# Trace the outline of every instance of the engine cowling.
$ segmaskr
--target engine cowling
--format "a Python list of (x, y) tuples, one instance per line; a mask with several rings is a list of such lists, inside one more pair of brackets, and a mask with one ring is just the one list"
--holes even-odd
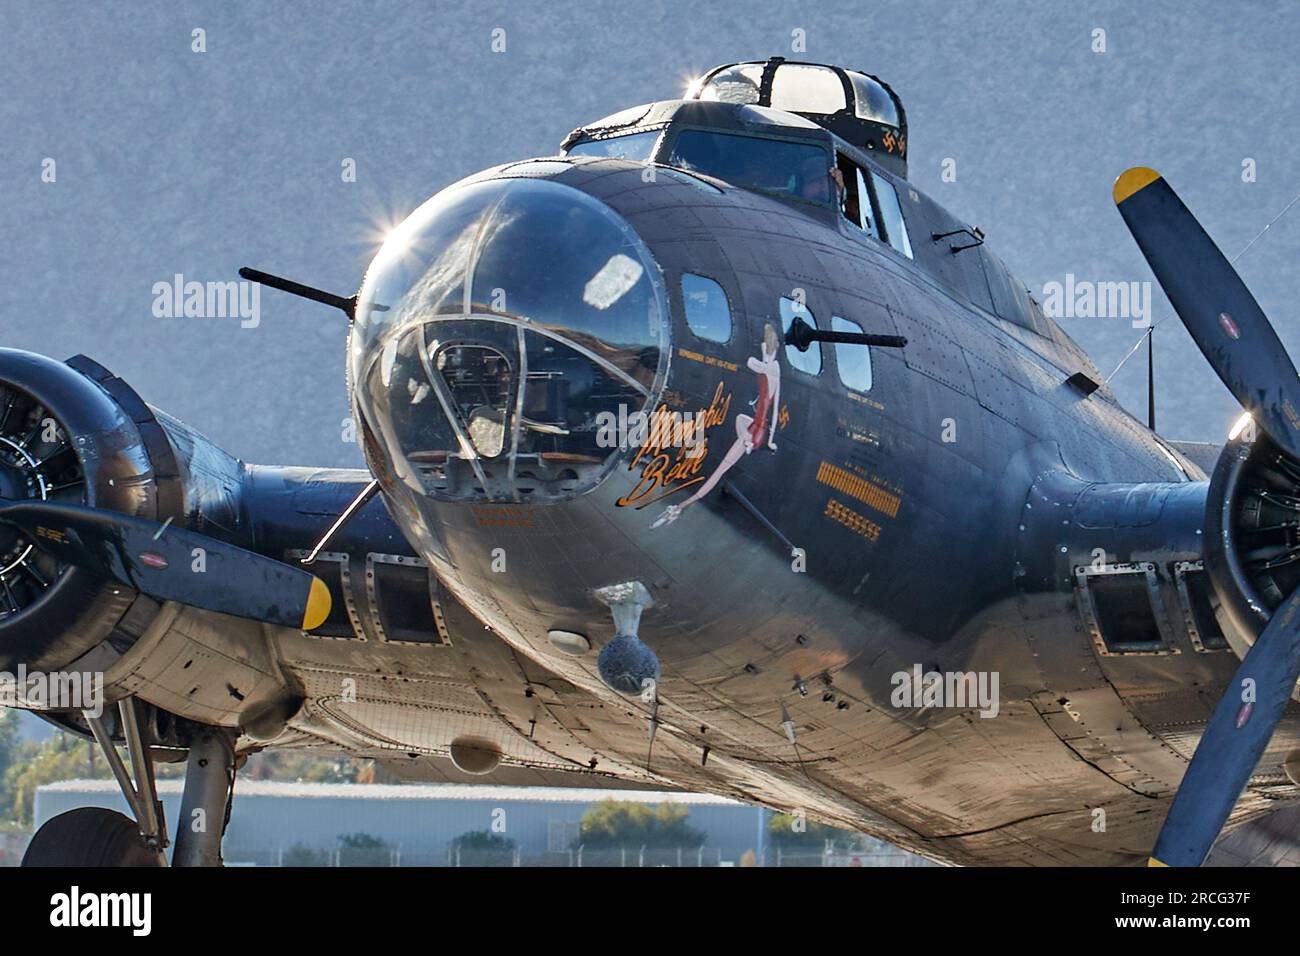
[[(0, 496), (13, 499), (41, 498), (93, 506), (158, 520), (194, 525), (195, 516), (233, 525), (237, 519), (238, 463), (179, 423), (147, 406), (129, 385), (83, 355), (61, 362), (29, 352), (0, 348)], [(159, 610), (156, 602), (116, 583), (105, 581), (80, 568), (58, 564), (16, 529), (0, 525), (0, 669), (13, 673), (21, 663), (30, 671), (102, 670), (141, 634)]]
[(1239, 657), (1244, 657), (1282, 601), (1300, 585), (1300, 463), (1284, 452), (1261, 431), (1249, 427), (1223, 447), (1213, 473), (1206, 499), (1205, 566), (1220, 603), (1219, 617), (1226, 638)]

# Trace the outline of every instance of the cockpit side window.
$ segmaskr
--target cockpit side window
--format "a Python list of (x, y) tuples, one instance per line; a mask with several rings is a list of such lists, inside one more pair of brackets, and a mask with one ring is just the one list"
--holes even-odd
[(849, 71), (848, 75), (855, 94), (855, 112), (858, 117), (899, 128), (902, 123), (893, 99), (877, 80), (860, 73)]
[(841, 211), (847, 221), (875, 239), (880, 239), (870, 191), (861, 168), (846, 156), (839, 154), (837, 158), (837, 165), (843, 184), (841, 192)]
[(871, 175), (886, 239), (895, 250), (911, 259), (913, 255), (905, 221), (895, 188), (891, 182), (872, 170)]
[[(794, 368), (811, 375), (819, 375), (822, 367), (821, 342), (814, 342), (805, 353), (792, 345), (786, 345), (785, 352), (787, 361)], [(780, 311), (783, 335), (789, 331), (796, 315), (810, 326), (817, 327), (817, 322), (811, 310), (803, 303), (787, 297), (780, 297)]]
[(590, 140), (578, 143), (568, 149), (565, 155), (572, 156), (594, 156), (606, 158), (615, 158), (643, 162), (653, 157), (655, 145), (660, 135), (659, 130), (645, 131), (599, 140)]
[(697, 172), (720, 179), (733, 185), (825, 205), (832, 200), (831, 158), (828, 150), (821, 145), (687, 128), (679, 134), (671, 153), (669, 164), (691, 172)]
[(681, 283), (682, 295), (687, 325), (696, 336), (704, 340), (721, 343), (729, 342), (732, 335), (732, 321), (726, 295), (720, 284), (708, 277), (684, 272)]

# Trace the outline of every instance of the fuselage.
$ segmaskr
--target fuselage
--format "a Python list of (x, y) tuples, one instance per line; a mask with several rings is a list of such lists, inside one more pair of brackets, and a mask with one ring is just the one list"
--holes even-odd
[[(1223, 647), (1188, 655), (1173, 646), (1131, 656), (1109, 650), (1082, 613), (1077, 568), (1195, 565), (1200, 560), (1205, 473), (1119, 407), (1099, 373), (983, 246), (952, 252), (952, 239), (932, 239), (962, 225), (904, 181), (824, 130), (798, 130), (803, 142), (822, 142), (897, 192), (911, 249), (905, 251), (849, 221), (840, 205), (738, 187), (666, 164), (590, 157), (528, 161), (480, 174), (455, 190), (493, 184), (509, 204), (516, 182), (596, 199), (633, 232), (652, 264), (643, 278), (666, 310), (641, 394), (617, 412), (685, 426), (633, 434), (605, 461), (565, 482), (517, 478), (515, 462), (458, 483), (440, 463), (434, 490), (411, 479), (424, 465), (395, 460), (412, 449), (380, 445), (378, 475), (395, 504), (394, 515), (454, 597), (511, 646), (612, 707), (649, 722), (669, 782), (671, 761), (700, 759), (714, 788), (842, 821), (949, 859), (1116, 862), (1143, 854), (1160, 814), (1150, 815), (1174, 791), (1207, 710), (1193, 687), (1221, 685), (1237, 659)], [(650, 695), (614, 690), (601, 676), (595, 651), (615, 632), (601, 589), (641, 582), (653, 600), (639, 621), (662, 670)], [(996, 713), (980, 706), (898, 706), (900, 673), (998, 675)], [(425, 342), (455, 339), (457, 322), (497, 316), (480, 284), (473, 254), (527, 257), (530, 249), (492, 250), (493, 236), (508, 236), (512, 219), (481, 221), (488, 252), (470, 254), (462, 312), (453, 304)], [(903, 349), (815, 343), (806, 353), (778, 342), (795, 313), (819, 329), (854, 329), (906, 337)], [(672, 136), (720, 122), (717, 104), (663, 108), (657, 160), (672, 160)], [(1106, 496), (1121, 496), (1133, 519), (1098, 523), (1088, 516)], [(361, 291), (362, 330), (367, 303), (380, 304), (369, 334), (381, 340), (392, 302)], [(360, 389), (380, 344), (354, 352), (353, 373)], [(1171, 576), (1160, 599), (1172, 610), (1183, 597)], [(586, 638), (591, 653), (555, 642), (553, 634)], [(1110, 838), (1094, 829), (1096, 808), (1111, 814)], [(531, 320), (510, 309), (498, 310), (516, 328)], [(547, 333), (564, 337), (565, 321), (550, 321)], [(623, 742), (635, 761), (644, 738)]]

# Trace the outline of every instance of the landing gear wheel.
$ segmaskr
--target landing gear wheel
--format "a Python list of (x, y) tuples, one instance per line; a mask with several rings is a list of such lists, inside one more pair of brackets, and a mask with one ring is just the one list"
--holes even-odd
[(42, 825), (31, 840), (22, 862), (22, 867), (154, 867), (163, 865), (159, 854), (145, 846), (136, 823), (121, 813), (106, 808), (86, 807), (72, 810), (55, 816)]

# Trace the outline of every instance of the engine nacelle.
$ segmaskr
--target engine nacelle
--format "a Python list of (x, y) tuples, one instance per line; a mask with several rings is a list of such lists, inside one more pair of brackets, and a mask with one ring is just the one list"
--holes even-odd
[[(88, 505), (199, 528), (206, 524), (233, 531), (238, 521), (239, 463), (183, 425), (147, 406), (126, 383), (83, 355), (63, 363), (29, 352), (0, 348), (0, 496), (13, 499), (40, 498)], [(141, 634), (159, 610), (156, 602), (114, 582), (106, 582), (80, 568), (59, 565), (16, 530), (0, 524), (0, 669), (13, 673), (21, 663), (30, 671), (102, 670)]]

